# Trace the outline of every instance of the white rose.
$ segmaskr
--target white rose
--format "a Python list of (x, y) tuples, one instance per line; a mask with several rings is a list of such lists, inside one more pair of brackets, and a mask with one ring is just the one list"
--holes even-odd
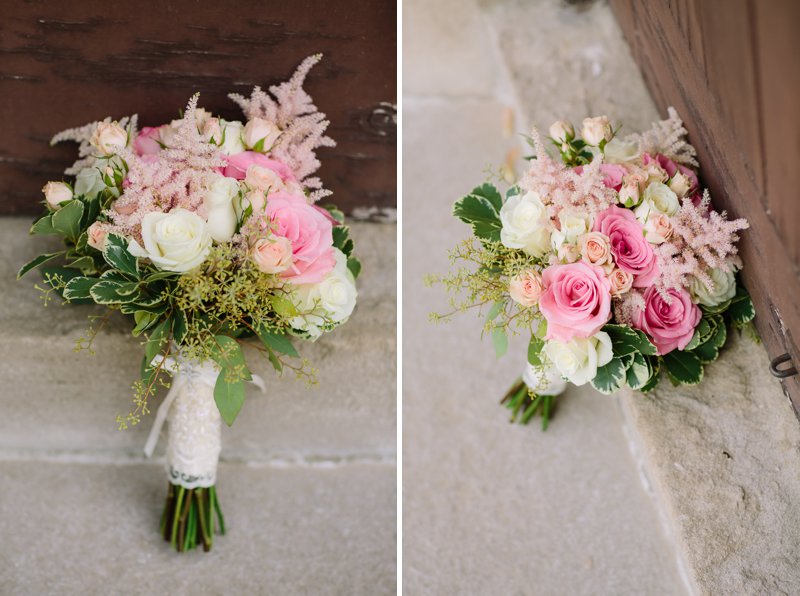
[(723, 303), (733, 298), (736, 293), (736, 284), (734, 271), (725, 271), (721, 269), (714, 268), (707, 272), (713, 284), (712, 288), (707, 287), (703, 281), (693, 276), (691, 278), (689, 289), (692, 298), (695, 302), (709, 307), (713, 307)]
[(597, 369), (611, 361), (613, 354), (611, 340), (607, 333), (601, 331), (589, 338), (575, 338), (568, 342), (562, 342), (555, 340), (547, 341), (543, 349), (551, 362), (564, 378), (576, 385), (583, 385), (591, 381), (597, 375)]
[(73, 193), (67, 184), (60, 182), (54, 182), (50, 181), (42, 189), (47, 203), (51, 208), (55, 210), (60, 208), (62, 202), (69, 201), (73, 198)]
[(199, 266), (205, 259), (212, 244), (212, 239), (205, 221), (195, 213), (179, 208), (168, 213), (150, 212), (144, 216), (141, 227), (142, 238), (145, 245), (143, 249), (135, 240), (131, 240), (128, 248), (130, 253), (138, 257), (149, 258), (159, 269), (181, 273), (189, 271)]
[(640, 222), (644, 226), (653, 212), (662, 214), (670, 217), (676, 214), (680, 207), (680, 204), (676, 195), (669, 187), (662, 183), (652, 183), (648, 185), (643, 194), (643, 201), (634, 211), (635, 216)]
[(218, 174), (211, 174), (204, 198), (204, 202), (207, 212), (208, 230), (214, 240), (218, 242), (228, 242), (235, 233), (238, 219), (234, 206), (234, 199), (239, 195), (239, 185), (237, 180)]
[(242, 136), (243, 126), (241, 122), (235, 121), (226, 121), (222, 120), (220, 125), (222, 129), (224, 139), (220, 148), (221, 152), (227, 155), (233, 155), (244, 152), (246, 149), (242, 141)]
[(252, 149), (261, 141), (263, 141), (262, 150), (265, 152), (270, 149), (282, 132), (275, 124), (267, 120), (260, 118), (254, 118), (244, 126), (242, 138), (246, 147)]
[(550, 234), (546, 226), (546, 210), (537, 193), (528, 191), (525, 195), (516, 195), (507, 200), (500, 210), (500, 217), (502, 225), (501, 234), (501, 243), (510, 248), (521, 249), (528, 254), (535, 257), (540, 257), (547, 252), (550, 238)]
[(74, 189), (76, 195), (81, 196), (81, 195), (92, 198), (107, 187), (102, 179), (100, 171), (95, 167), (89, 167), (82, 170), (77, 174)]
[(552, 124), (549, 129), (550, 136), (555, 140), (561, 142), (565, 141), (574, 137), (574, 127), (568, 122), (561, 120)]
[(561, 394), (567, 389), (567, 382), (562, 378), (561, 374), (555, 367), (541, 368), (528, 364), (522, 375), (522, 378), (526, 385), (537, 395), (552, 395), (556, 396)]
[(587, 214), (577, 214), (575, 213), (567, 214), (563, 211), (559, 214), (560, 230), (564, 237), (564, 241), (571, 244), (576, 243), (580, 237), (589, 232), (591, 228), (590, 216)]
[(90, 140), (91, 145), (98, 149), (102, 155), (111, 155), (116, 154), (126, 147), (128, 139), (127, 132), (117, 123), (100, 122), (96, 128)]
[(291, 320), (292, 327), (307, 332), (314, 340), (321, 335), (323, 331), (332, 326), (346, 321), (355, 307), (357, 294), (354, 277), (347, 267), (347, 257), (339, 250), (334, 248), (336, 263), (335, 267), (320, 283), (299, 285), (294, 288), (292, 298), (296, 307), (301, 314)]
[(212, 142), (217, 145), (219, 144), (222, 138), (222, 131), (219, 119), (212, 117), (205, 121), (201, 130), (200, 131), (203, 138), (208, 142)]
[(613, 137), (613, 133), (607, 116), (598, 116), (600, 117), (587, 118), (583, 120), (581, 135), (586, 143), (590, 145), (597, 146), (603, 141), (610, 141)]
[(637, 143), (630, 141), (624, 141), (615, 137), (609, 141), (604, 148), (604, 161), (607, 163), (625, 163), (635, 161), (639, 156), (639, 151)]

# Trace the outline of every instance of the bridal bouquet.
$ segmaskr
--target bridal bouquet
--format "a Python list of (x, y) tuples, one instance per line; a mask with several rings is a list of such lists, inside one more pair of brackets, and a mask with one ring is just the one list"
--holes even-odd
[(463, 297), (451, 301), (456, 311), (474, 307), (486, 310), (485, 332), (492, 337), (498, 356), (506, 352), (509, 334), (529, 333), (528, 367), (502, 401), (513, 411), (512, 419), (527, 423), (540, 411), (545, 429), (557, 396), (565, 390), (567, 381), (577, 385), (590, 384), (605, 394), (625, 386), (643, 392), (653, 391), (664, 374), (674, 384), (698, 384), (703, 378), (703, 366), (716, 360), (726, 341), (728, 326), (748, 327), (755, 314), (749, 295), (736, 277), (742, 265), (737, 253), (738, 233), (749, 226), (744, 219), (730, 220), (712, 208), (707, 190), (700, 190), (695, 149), (685, 141), (686, 129), (672, 108), (667, 120), (654, 124), (651, 130), (619, 140), (606, 117), (586, 118), (578, 136), (569, 122), (555, 122), (549, 132), (560, 159), (549, 156), (535, 130), (530, 141), (535, 151), (527, 172), (504, 196), (491, 184), (481, 185), (455, 204), (454, 215), (471, 226), (474, 236), (450, 253), (457, 270), (438, 280)]
[[(53, 143), (69, 140), (79, 143), (79, 159), (66, 171), (69, 181), (47, 183), (43, 190), (47, 212), (32, 225), (31, 234), (52, 234), (63, 239), (64, 249), (41, 255), (21, 268), (19, 275), (40, 266), (45, 282), (45, 303), (56, 293), (69, 303), (97, 303), (131, 318), (133, 336), (145, 337), (140, 379), (135, 382), (133, 411), (117, 419), (120, 429), (137, 424), (148, 412), (159, 386), (169, 387), (145, 450), (150, 456), (165, 420), (170, 424), (166, 455), (169, 489), (160, 530), (179, 552), (201, 545), (209, 551), (216, 528), (224, 534), (224, 522), (214, 486), (221, 443), (221, 420), (232, 425), (245, 400), (245, 382), (263, 383), (247, 366), (241, 344), (250, 340), (280, 373), (285, 367), (311, 382), (314, 375), (288, 338), (314, 339), (348, 320), (356, 301), (355, 279), (361, 271), (341, 212), (332, 206), (320, 207), (314, 203), (329, 194), (313, 174), (320, 164), (314, 150), (335, 144), (324, 133), (329, 123), (301, 87), (308, 72), (321, 56), (307, 58), (288, 82), (271, 87), (268, 93), (256, 87), (249, 98), (229, 95), (244, 111), (246, 122), (222, 120), (197, 106), (198, 94), (191, 98), (181, 118), (161, 126), (137, 128), (137, 117), (99, 121), (55, 135)], [(106, 319), (105, 315), (77, 345), (86, 349)]]

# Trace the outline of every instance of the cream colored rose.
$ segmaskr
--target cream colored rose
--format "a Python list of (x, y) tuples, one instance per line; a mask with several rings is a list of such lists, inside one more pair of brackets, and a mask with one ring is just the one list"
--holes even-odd
[(131, 240), (128, 248), (130, 253), (136, 256), (150, 259), (158, 269), (182, 273), (189, 271), (203, 263), (212, 245), (212, 239), (205, 221), (195, 213), (179, 208), (168, 213), (154, 212), (147, 213), (142, 220), (141, 231), (144, 247), (140, 246), (135, 240)]
[(250, 187), (264, 191), (268, 189), (275, 191), (285, 189), (282, 179), (276, 172), (269, 168), (253, 164), (248, 167), (245, 176), (245, 181)]
[(597, 374), (597, 369), (611, 361), (613, 354), (611, 340), (607, 333), (601, 331), (588, 338), (575, 338), (568, 342), (561, 342), (557, 340), (550, 340), (546, 342), (543, 350), (553, 365), (561, 374), (565, 378), (576, 385), (583, 385), (591, 381)]
[(646, 184), (659, 183), (665, 183), (669, 178), (668, 174), (657, 162), (653, 161), (641, 169), (646, 178)]
[(680, 203), (675, 193), (666, 185), (662, 183), (651, 183), (645, 189), (643, 198), (647, 202), (651, 204), (652, 208), (659, 212), (669, 216), (675, 215), (680, 207)]
[(76, 176), (75, 186), (74, 187), (75, 195), (80, 196), (84, 196), (92, 198), (99, 192), (105, 189), (106, 186), (102, 179), (102, 175), (96, 167), (87, 167), (79, 172)]
[(574, 129), (571, 123), (561, 120), (552, 124), (549, 129), (550, 137), (557, 141), (563, 142), (574, 137)]
[(618, 298), (631, 289), (634, 279), (632, 274), (617, 268), (614, 268), (608, 277), (611, 284), (611, 292), (613, 296)]
[(346, 264), (347, 260), (345, 255), (334, 247), (336, 263), (334, 268), (320, 283), (295, 286), (292, 295), (292, 299), (296, 307), (301, 314), (293, 318), (291, 323), (294, 328), (308, 333), (311, 338), (315, 339), (321, 335), (323, 331), (346, 321), (355, 307), (357, 296), (357, 292), (354, 279)]
[(607, 116), (600, 116), (584, 119), (582, 125), (581, 135), (586, 143), (590, 145), (597, 146), (603, 141), (609, 142), (613, 137), (612, 129)]
[(239, 183), (234, 179), (216, 173), (210, 175), (206, 184), (206, 191), (204, 195), (204, 204), (207, 214), (208, 231), (213, 239), (218, 242), (228, 242), (235, 233), (238, 219), (234, 206), (234, 200), (239, 196)]
[(661, 213), (655, 212), (651, 212), (648, 217), (644, 225), (645, 238), (652, 244), (662, 244), (672, 236), (673, 228), (669, 217)]
[(205, 121), (201, 130), (200, 131), (203, 139), (208, 142), (212, 142), (216, 145), (219, 145), (222, 139), (222, 130), (219, 119), (212, 117)]
[(246, 149), (242, 141), (242, 136), (243, 126), (241, 122), (237, 121), (226, 121), (222, 120), (220, 124), (222, 129), (223, 137), (220, 148), (221, 152), (227, 155), (233, 155), (244, 152)]
[(679, 198), (685, 197), (692, 185), (692, 181), (686, 175), (679, 171), (678, 170), (669, 182), (669, 187), (677, 196)]
[(581, 236), (580, 245), (581, 255), (583, 260), (589, 264), (601, 267), (608, 272), (613, 266), (613, 258), (611, 253), (609, 240), (607, 236), (599, 232), (590, 232)]
[(90, 144), (96, 148), (103, 155), (113, 155), (118, 153), (126, 147), (128, 139), (127, 132), (117, 122), (101, 122), (97, 126), (93, 134), (90, 139)]
[(268, 238), (262, 238), (255, 242), (250, 251), (250, 257), (261, 272), (269, 274), (277, 274), (289, 269), (293, 262), (292, 246), (291, 241), (284, 237), (275, 236)]
[(532, 270), (522, 272), (510, 279), (509, 288), (509, 293), (512, 299), (518, 303), (526, 307), (530, 307), (537, 304), (543, 290), (543, 285), (541, 275), (537, 272)]
[(604, 148), (604, 161), (607, 163), (625, 163), (635, 161), (640, 155), (637, 143), (630, 141), (623, 141), (616, 137), (607, 142)]
[(517, 195), (509, 198), (501, 208), (500, 217), (502, 225), (501, 234), (501, 243), (510, 248), (521, 249), (528, 254), (535, 257), (540, 257), (548, 251), (550, 235), (547, 225), (547, 217), (545, 208), (538, 194), (534, 192), (528, 192), (524, 195)]
[(96, 221), (91, 224), (87, 230), (87, 244), (92, 247), (100, 251), (104, 251), (106, 239), (108, 234), (108, 230), (105, 224)]
[(69, 186), (62, 182), (54, 182), (50, 181), (42, 189), (48, 206), (55, 210), (59, 209), (62, 202), (69, 201), (73, 198), (73, 193)]
[(734, 271), (725, 271), (721, 269), (715, 268), (707, 271), (713, 286), (709, 288), (703, 281), (693, 276), (691, 278), (689, 289), (692, 298), (694, 302), (710, 307), (717, 306), (733, 298), (736, 293), (736, 284)]
[(636, 180), (629, 180), (623, 179), (623, 184), (619, 191), (618, 200), (624, 207), (632, 208), (638, 205), (641, 200), (639, 185)]
[(263, 213), (266, 205), (266, 199), (265, 192), (261, 190), (255, 189), (249, 191), (234, 202), (238, 219), (241, 220), (245, 211), (248, 206), (252, 207), (252, 213)]
[(252, 118), (244, 127), (242, 137), (245, 146), (250, 149), (253, 149), (263, 140), (262, 149), (264, 152), (268, 151), (273, 145), (280, 135), (281, 131), (273, 122), (260, 118)]

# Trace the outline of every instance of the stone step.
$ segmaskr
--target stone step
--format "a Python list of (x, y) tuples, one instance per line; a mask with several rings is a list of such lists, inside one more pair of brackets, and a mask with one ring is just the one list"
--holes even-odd
[[(18, 218), (4, 218), (0, 220), (0, 236), (5, 240), (0, 250), (0, 376), (5, 380), (0, 402), (4, 415), (0, 421), (0, 456), (15, 458), (34, 452), (44, 457), (78, 460), (100, 457), (139, 458), (153, 416), (146, 417), (138, 427), (118, 432), (115, 422), (116, 415), (128, 413), (132, 394), (130, 385), (137, 377), (142, 355), (140, 340), (131, 336), (127, 320), (117, 315), (95, 340), (96, 355), (73, 352), (74, 342), (87, 328), (89, 316), (104, 311), (98, 307), (61, 305), (56, 301), (44, 309), (33, 286), (38, 281), (37, 272), (17, 282), (13, 278), (21, 263), (53, 247), (54, 238), (28, 237), (29, 220)], [(279, 379), (269, 363), (252, 350), (247, 351), (248, 364), (267, 382), (267, 395), (248, 388), (248, 399), (233, 428), (223, 428), (223, 459), (286, 461), (392, 460), (396, 452), (396, 225), (355, 223), (351, 228), (363, 266), (357, 309), (348, 323), (314, 343), (297, 342), (302, 355), (311, 359), (320, 384), (309, 388), (289, 374)]]
[(395, 467), (387, 464), (345, 464), (326, 469), (290, 468), (222, 463), (219, 473), (218, 492), (229, 532), (216, 538), (212, 552), (174, 553), (157, 532), (166, 489), (166, 477), (155, 464), (134, 463), (129, 465), (59, 464), (20, 462), (0, 462), (0, 536), (0, 593), (10, 596), (37, 594), (166, 594), (394, 594), (396, 588)]

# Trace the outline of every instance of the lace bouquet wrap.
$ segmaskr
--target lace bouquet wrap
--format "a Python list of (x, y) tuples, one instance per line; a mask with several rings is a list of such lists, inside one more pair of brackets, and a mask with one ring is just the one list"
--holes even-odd
[(265, 391), (264, 381), (250, 371), (241, 346), (250, 342), (280, 374), (286, 367), (310, 382), (314, 377), (290, 338), (313, 340), (348, 320), (354, 308), (357, 294), (355, 280), (361, 270), (342, 213), (332, 205), (318, 206), (318, 201), (330, 194), (313, 174), (319, 166), (316, 149), (335, 145), (324, 133), (329, 123), (301, 87), (310, 69), (322, 56), (307, 57), (290, 80), (265, 91), (256, 86), (249, 98), (229, 95), (244, 111), (245, 121), (226, 121), (198, 107), (198, 94), (190, 99), (182, 117), (162, 126), (138, 128), (136, 115), (115, 121), (110, 118), (56, 134), (52, 143), (71, 140), (79, 144), (79, 160), (65, 172), (67, 180), (50, 182), (43, 189), (47, 212), (32, 224), (31, 233), (61, 236), (63, 249), (39, 256), (21, 268), (19, 276), (39, 267), (44, 279), (45, 304), (56, 295), (71, 303), (94, 303), (108, 307), (99, 324), (94, 323), (83, 347), (91, 349), (91, 339), (114, 310), (131, 319), (132, 335), (143, 338), (144, 353), (130, 413), (116, 418), (121, 430), (139, 423), (149, 412), (159, 386), (170, 388), (160, 404), (145, 453), (151, 456), (165, 421), (168, 426), (166, 460), (169, 488), (160, 531), (179, 552), (201, 545), (209, 551), (215, 532), (224, 533), (225, 526), (216, 491), (216, 475), (221, 443), (221, 422), (232, 425), (245, 400), (245, 383), (252, 382)]
[(539, 413), (546, 428), (557, 398), (570, 382), (578, 386), (589, 383), (602, 393), (611, 393), (623, 387), (645, 392), (654, 390), (664, 375), (675, 385), (701, 383), (704, 366), (717, 358), (731, 327), (752, 330), (753, 305), (737, 274), (742, 265), (737, 253), (738, 233), (749, 225), (742, 219), (730, 220), (712, 207), (708, 191), (700, 188), (695, 150), (686, 140), (687, 130), (672, 107), (668, 119), (654, 124), (651, 130), (620, 139), (605, 116), (584, 119), (579, 134), (564, 120), (551, 125), (549, 139), (559, 157), (550, 156), (536, 130), (529, 140), (535, 152), (527, 172), (503, 195), (491, 182), (478, 187), (454, 204), (454, 215), (471, 226), (474, 235), (451, 252), (451, 261), (459, 268), (438, 279), (459, 297), (452, 299), (456, 311), (478, 306), (486, 315), (484, 331), (492, 337), (498, 357), (506, 352), (510, 333), (530, 336), (526, 369), (501, 401), (512, 410), (512, 419), (527, 423)]

